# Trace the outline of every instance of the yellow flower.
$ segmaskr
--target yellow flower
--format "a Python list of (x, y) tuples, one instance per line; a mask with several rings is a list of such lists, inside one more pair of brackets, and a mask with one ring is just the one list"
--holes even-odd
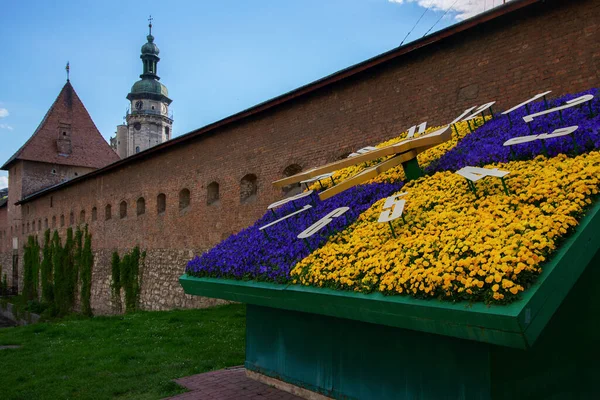
[[(553, 158), (537, 157), (533, 160), (487, 165), (511, 172), (506, 180), (511, 196), (506, 196), (499, 179), (487, 178), (477, 182), (478, 197), (468, 190), (463, 177), (451, 172), (438, 173), (407, 183), (402, 190), (407, 192), (404, 214), (407, 222), (394, 225), (395, 238), (387, 225), (376, 223), (385, 199), (378, 200), (348, 228), (330, 238), (326, 244), (296, 264), (291, 272), (292, 279), (304, 285), (328, 286), (348, 290), (368, 292), (378, 290), (387, 294), (405, 294), (418, 297), (437, 297), (453, 300), (457, 298), (503, 302), (513, 300), (542, 270), (542, 263), (551, 257), (559, 242), (576, 227), (587, 206), (600, 187), (600, 152), (595, 151), (575, 157), (558, 156)], [(398, 167), (386, 173), (386, 180), (402, 179), (402, 168)]]

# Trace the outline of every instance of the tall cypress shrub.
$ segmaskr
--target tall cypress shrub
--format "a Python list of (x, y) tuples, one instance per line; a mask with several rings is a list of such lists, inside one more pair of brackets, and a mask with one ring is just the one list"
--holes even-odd
[(39, 277), (40, 259), (40, 248), (36, 238), (29, 236), (27, 243), (24, 247), (23, 288), (23, 295), (28, 300), (37, 300), (38, 298)]
[(50, 236), (50, 230), (46, 230), (44, 236), (43, 260), (41, 264), (41, 280), (42, 296), (42, 300), (47, 303), (52, 303), (54, 299), (53, 290), (53, 276), (52, 271), (53, 267), (52, 260), (52, 244)]
[(86, 225), (85, 232), (85, 240), (83, 248), (81, 252), (80, 260), (81, 292), (81, 299), (82, 313), (87, 316), (92, 316), (91, 299), (91, 284), (93, 261), (93, 255), (91, 247), (91, 234), (89, 234)]
[(73, 262), (70, 274), (71, 283), (73, 300), (74, 305), (77, 298), (79, 283), (79, 276), (81, 267), (83, 246), (83, 232), (78, 225), (75, 232), (73, 246)]
[(71, 267), (73, 260), (72, 254), (73, 240), (72, 228), (67, 229), (67, 238), (64, 247), (61, 246), (61, 242), (57, 232), (55, 232), (53, 251), (54, 284), (55, 290), (55, 302), (58, 315), (63, 316), (67, 314), (71, 311), (72, 301), (73, 297), (72, 292)]
[(119, 266), (120, 270), (120, 283), (125, 293), (125, 312), (133, 312), (137, 310), (139, 305), (140, 285), (139, 265), (142, 256), (138, 247), (136, 246), (130, 253), (124, 255)]

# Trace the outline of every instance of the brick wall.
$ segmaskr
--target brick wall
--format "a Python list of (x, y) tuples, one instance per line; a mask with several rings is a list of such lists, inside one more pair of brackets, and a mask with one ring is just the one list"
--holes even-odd
[(93, 168), (54, 164), (30, 161), (23, 161), (23, 175), (24, 177), (22, 189), (22, 195), (26, 196), (48, 187), (49, 187), (85, 174), (94, 170)]
[(8, 245), (10, 242), (10, 228), (8, 222), (8, 210), (7, 205), (0, 207), (0, 253), (6, 252), (8, 249)]
[[(417, 122), (428, 121), (430, 126), (447, 122), (472, 105), (498, 100), (496, 111), (510, 107), (544, 90), (553, 90), (553, 97), (598, 86), (600, 70), (600, 2), (593, 0), (569, 1), (550, 0), (499, 18), (394, 60), (242, 121), (228, 125), (142, 160), (126, 164), (120, 168), (66, 187), (31, 202), (30, 220), (86, 211), (95, 250), (125, 249), (138, 245), (144, 249), (162, 252), (168, 261), (150, 265), (146, 285), (152, 285), (156, 274), (167, 274), (168, 290), (159, 290), (160, 296), (179, 291), (176, 280), (191, 255), (209, 249), (228, 235), (250, 224), (263, 214), (267, 205), (281, 197), (282, 192), (272, 187), (271, 182), (283, 176), (285, 168), (295, 163), (306, 169), (334, 160), (341, 155), (395, 136)], [(257, 195), (242, 203), (240, 199), (241, 179), (249, 173), (257, 176)], [(220, 200), (207, 205), (207, 187), (212, 181), (219, 184)], [(183, 188), (190, 191), (190, 205), (184, 210), (179, 210), (179, 195)], [(157, 195), (166, 194), (166, 212), (157, 213)], [(136, 216), (136, 201), (144, 197), (146, 214)], [(119, 218), (120, 203), (127, 203), (127, 218)], [(112, 218), (105, 221), (105, 208), (111, 204)], [(190, 304), (166, 300), (168, 306), (185, 306)], [(91, 221), (92, 207), (97, 207), (97, 221)], [(153, 301), (143, 303), (146, 308), (156, 307)], [(49, 207), (49, 195), (53, 196), (54, 208)], [(98, 270), (106, 270), (106, 266), (97, 266)]]

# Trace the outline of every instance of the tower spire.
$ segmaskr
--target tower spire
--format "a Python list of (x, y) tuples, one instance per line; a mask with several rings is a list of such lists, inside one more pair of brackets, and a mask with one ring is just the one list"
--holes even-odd
[(152, 33), (151, 34), (152, 27), (152, 23), (153, 19), (151, 15), (150, 15), (148, 19), (149, 23), (149, 34), (151, 37)]

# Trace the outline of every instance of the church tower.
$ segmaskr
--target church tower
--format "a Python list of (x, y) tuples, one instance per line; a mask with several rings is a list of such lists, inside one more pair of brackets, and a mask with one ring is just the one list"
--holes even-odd
[(171, 139), (173, 119), (169, 117), (169, 106), (172, 101), (168, 96), (168, 90), (163, 84), (159, 82), (160, 78), (157, 74), (157, 65), (160, 60), (158, 56), (159, 50), (152, 35), (152, 17), (149, 21), (149, 32), (146, 43), (141, 48), (141, 58), (143, 66), (143, 72), (140, 76), (141, 80), (137, 81), (132, 87), (127, 99), (131, 102), (130, 109), (126, 116), (126, 125), (117, 126), (116, 146), (119, 157), (125, 158)]

